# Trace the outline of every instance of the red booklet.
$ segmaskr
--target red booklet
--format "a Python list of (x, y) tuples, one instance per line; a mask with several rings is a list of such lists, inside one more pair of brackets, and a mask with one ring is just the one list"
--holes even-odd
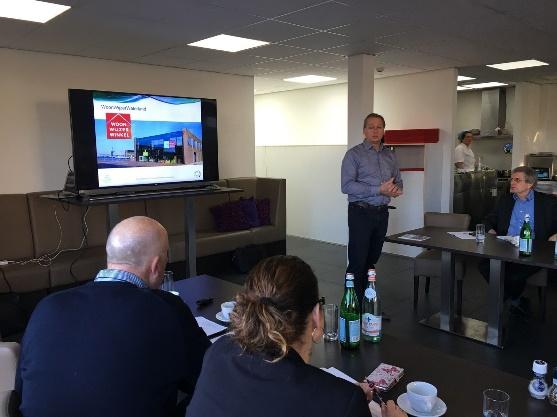
[(366, 379), (369, 383), (373, 383), (379, 390), (386, 391), (393, 387), (402, 377), (404, 373), (404, 369), (399, 367), (383, 363), (381, 363)]

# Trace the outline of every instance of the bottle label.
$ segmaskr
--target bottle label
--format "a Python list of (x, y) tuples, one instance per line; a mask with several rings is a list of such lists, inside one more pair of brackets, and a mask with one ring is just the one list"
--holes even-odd
[(376, 297), (376, 291), (372, 288), (368, 288), (370, 287), (366, 288), (365, 293), (364, 291), (364, 296), (370, 300)]
[(338, 336), (339, 342), (345, 342), (346, 340), (345, 321), (346, 320), (342, 317), (339, 317), (339, 329)]
[(522, 252), (530, 253), (532, 249), (532, 240), (530, 239), (519, 238), (519, 251)]
[(347, 280), (346, 283), (346, 288), (352, 288), (354, 287), (354, 283), (353, 280)]
[(349, 342), (351, 343), (355, 343), (359, 342), (360, 338), (360, 320), (354, 320), (349, 322)]
[(381, 332), (381, 326), (382, 316), (376, 316), (372, 314), (368, 313), (364, 313), (362, 316), (362, 333), (367, 336), (375, 337), (376, 336), (380, 336)]

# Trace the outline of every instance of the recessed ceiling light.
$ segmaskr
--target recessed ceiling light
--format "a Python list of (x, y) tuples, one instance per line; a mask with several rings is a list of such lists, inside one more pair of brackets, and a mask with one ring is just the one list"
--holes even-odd
[(472, 88), (465, 86), (457, 86), (457, 91), (469, 90), (473, 89)]
[(43, 23), (48, 21), (69, 9), (70, 9), (70, 6), (62, 5), (40, 1), (32, 0), (2, 0), (0, 3), (0, 17)]
[(550, 64), (534, 59), (518, 61), (497, 64), (487, 65), (489, 67), (502, 70), (509, 70), (525, 68), (548, 65)]
[(189, 46), (193, 46), (230, 52), (236, 52), (261, 46), (269, 44), (268, 42), (233, 36), (229, 35), (221, 34), (216, 36), (192, 43), (188, 44)]
[(457, 89), (460, 88), (463, 90), (474, 89), (492, 88), (493, 87), (507, 86), (509, 84), (498, 82), (486, 82), (484, 83), (468, 84), (461, 86), (457, 87)]
[(316, 75), (304, 75), (306, 76), (301, 76), (283, 79), (285, 80), (283, 81), (308, 84), (317, 83), (336, 80), (336, 78)]
[(458, 75), (457, 80), (459, 82), (463, 81), (467, 81), (476, 79), (477, 78), (471, 77), (466, 76)]

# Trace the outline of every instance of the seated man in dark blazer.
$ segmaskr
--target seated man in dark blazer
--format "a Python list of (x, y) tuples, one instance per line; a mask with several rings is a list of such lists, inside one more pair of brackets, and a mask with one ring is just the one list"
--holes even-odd
[(35, 309), (24, 335), (16, 379), (16, 389), (21, 397), (21, 411), (24, 417), (47, 416), (60, 417), (69, 416), (122, 416), (147, 417), (183, 415), (184, 411), (176, 409), (178, 389), (192, 395), (199, 375), (204, 354), (210, 343), (187, 306), (178, 296), (159, 290), (167, 262), (168, 238), (166, 230), (155, 220), (145, 217), (132, 217), (121, 222), (114, 227), (107, 240), (107, 269), (100, 271), (93, 282), (48, 296)]
[[(494, 210), (485, 219), (486, 228), (489, 233), (500, 235), (518, 236), (526, 214), (529, 214), (534, 239), (541, 240), (555, 240), (557, 233), (557, 200), (554, 196), (534, 191), (537, 180), (534, 170), (528, 167), (523, 166), (513, 169), (511, 179), (510, 194), (502, 196)], [(523, 291), (528, 277), (539, 270), (539, 268), (527, 265), (507, 263), (505, 267), (505, 299), (511, 298), (511, 310), (520, 313), (526, 313), (524, 302), (520, 297)], [(489, 281), (489, 259), (484, 259), (477, 265), (484, 278)]]

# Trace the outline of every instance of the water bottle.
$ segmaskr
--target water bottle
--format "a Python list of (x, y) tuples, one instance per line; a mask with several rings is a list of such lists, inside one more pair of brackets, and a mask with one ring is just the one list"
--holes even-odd
[(346, 274), (345, 289), (341, 302), (339, 312), (339, 341), (342, 348), (349, 349), (356, 349), (359, 347), (360, 339), (360, 316), (359, 305), (354, 288), (354, 276), (351, 272)]
[(380, 298), (379, 297), (375, 286), (376, 280), (376, 271), (373, 269), (368, 269), (368, 287), (366, 288), (362, 302), (362, 314), (361, 318), (362, 336), (364, 340), (376, 343), (381, 340), (381, 335), (382, 319)]
[(525, 214), (524, 221), (520, 231), (519, 240), (519, 256), (530, 256), (532, 253), (532, 232), (530, 224), (530, 218), (529, 214)]

